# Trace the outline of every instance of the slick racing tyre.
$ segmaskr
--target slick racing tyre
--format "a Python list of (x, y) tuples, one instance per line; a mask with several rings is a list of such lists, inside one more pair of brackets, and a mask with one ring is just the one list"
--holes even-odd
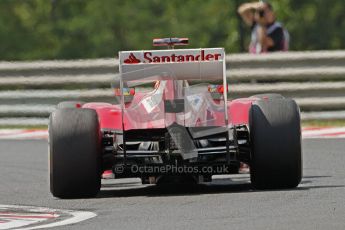
[(254, 188), (259, 189), (271, 189), (294, 188), (300, 183), (302, 175), (301, 131), (300, 124), (300, 115), (299, 108), (295, 101), (288, 99), (271, 99), (267, 100), (261, 100), (257, 101), (252, 105), (249, 116), (250, 135), (252, 152), (251, 155), (250, 170), (251, 182)]
[(55, 197), (64, 198), (73, 198), (92, 197), (96, 196), (100, 189), (101, 183), (101, 149), (99, 125), (97, 114), (94, 110), (88, 109), (75, 109), (68, 108), (64, 109), (58, 109), (51, 114), (49, 122), (49, 160), (50, 188), (51, 192)]
[(61, 102), (57, 105), (57, 109), (70, 108), (80, 108), (84, 103), (85, 105), (85, 102), (79, 101), (63, 101), (65, 102)]

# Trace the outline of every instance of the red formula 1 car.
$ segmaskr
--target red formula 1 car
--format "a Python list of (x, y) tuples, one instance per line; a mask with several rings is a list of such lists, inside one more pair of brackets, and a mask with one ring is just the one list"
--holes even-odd
[(53, 195), (60, 198), (81, 197), (91, 197), (97, 195), (101, 186), (101, 175), (106, 170), (112, 170), (116, 178), (137, 177), (141, 178), (143, 183), (162, 183), (166, 181), (175, 181), (190, 178), (197, 182), (212, 181), (212, 175), (237, 173), (241, 163), (249, 164), (251, 183), (257, 189), (295, 188), (301, 181), (302, 168), (300, 116), (299, 108), (294, 101), (277, 94), (256, 95), (249, 98), (244, 98), (228, 101), (228, 85), (226, 73), (224, 48), (173, 49), (174, 45), (186, 45), (187, 39), (170, 38), (153, 40), (155, 45), (168, 45), (170, 50), (128, 51), (119, 53), (119, 75), (112, 84), (118, 96), (114, 98), (114, 104), (100, 103), (63, 102), (58, 105), (58, 109), (51, 114), (49, 124), (50, 188)]

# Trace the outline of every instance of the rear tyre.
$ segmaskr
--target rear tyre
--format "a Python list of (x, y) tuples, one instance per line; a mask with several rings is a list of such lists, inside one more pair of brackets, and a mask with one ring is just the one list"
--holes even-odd
[(82, 107), (83, 104), (85, 104), (85, 102), (79, 101), (63, 101), (65, 102), (61, 102), (57, 105), (57, 109), (70, 108), (78, 108)]
[(250, 112), (250, 134), (252, 149), (250, 168), (251, 181), (254, 188), (261, 189), (271, 189), (294, 188), (300, 183), (302, 176), (301, 130), (300, 125), (300, 117), (299, 108), (295, 101), (288, 99), (276, 99), (274, 100), (260, 100), (255, 102), (252, 106)]
[(273, 93), (269, 93), (265, 94), (257, 94), (250, 97), (251, 98), (267, 99), (285, 99), (281, 94)]
[(49, 124), (49, 160), (50, 188), (51, 192), (55, 197), (64, 198), (73, 198), (92, 197), (96, 196), (100, 189), (101, 183), (101, 150), (99, 124), (97, 114), (94, 110), (88, 109), (71, 109), (58, 109), (51, 114)]

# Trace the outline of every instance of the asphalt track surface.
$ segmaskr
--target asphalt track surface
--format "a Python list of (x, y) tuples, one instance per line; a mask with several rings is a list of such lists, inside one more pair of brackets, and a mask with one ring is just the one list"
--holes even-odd
[(43, 140), (0, 140), (0, 204), (41, 206), (43, 207), (91, 211), (96, 213), (97, 217), (72, 225), (55, 228), (59, 229), (180, 229), (316, 229), (345, 229), (345, 139), (311, 139), (303, 141), (304, 161), (304, 179), (297, 189), (290, 190), (256, 191), (251, 189), (248, 175), (242, 174), (229, 178), (220, 178), (208, 185), (171, 187), (143, 186), (136, 180), (110, 180), (106, 181), (99, 196), (95, 199), (61, 200), (51, 197), (48, 187), (47, 141)]

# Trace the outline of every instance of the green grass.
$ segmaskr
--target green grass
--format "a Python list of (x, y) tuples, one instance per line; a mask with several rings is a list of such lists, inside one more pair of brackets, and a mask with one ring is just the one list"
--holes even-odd
[(49, 127), (46, 125), (0, 125), (0, 129), (40, 129), (45, 130)]
[(345, 126), (345, 120), (311, 120), (309, 121), (302, 121), (302, 126), (305, 127), (309, 126), (324, 127), (338, 127)]

